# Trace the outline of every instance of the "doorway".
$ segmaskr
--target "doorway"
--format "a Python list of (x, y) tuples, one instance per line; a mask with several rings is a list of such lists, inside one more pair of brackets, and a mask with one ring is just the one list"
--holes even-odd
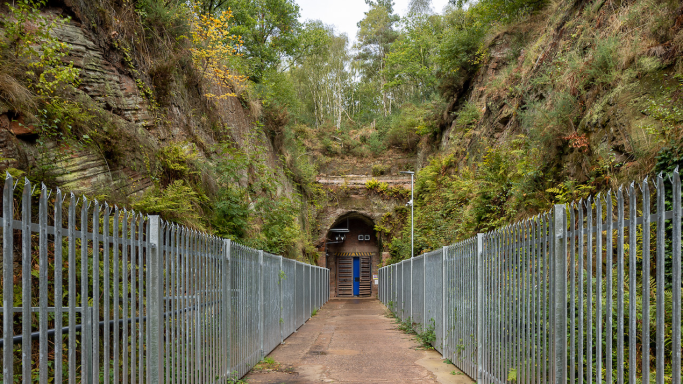
[(360, 258), (358, 257), (353, 257), (353, 295), (355, 296), (359, 296), (360, 292)]
[(338, 297), (365, 296), (370, 296), (372, 292), (371, 259), (373, 254), (369, 252), (353, 252), (349, 253), (339, 253), (335, 255), (337, 260), (337, 277), (338, 275), (337, 294)]
[(378, 241), (374, 228), (374, 221), (370, 218), (354, 211), (339, 217), (328, 231), (325, 240), (325, 261), (324, 265), (330, 269), (330, 297), (368, 297), (377, 291), (376, 280), (373, 280), (377, 271), (377, 266), (380, 262)]

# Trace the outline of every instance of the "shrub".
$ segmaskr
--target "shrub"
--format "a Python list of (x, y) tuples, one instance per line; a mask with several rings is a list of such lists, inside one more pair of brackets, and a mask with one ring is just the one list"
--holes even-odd
[(369, 180), (367, 180), (365, 185), (368, 190), (374, 190), (379, 187), (380, 183), (377, 179), (373, 178)]
[(10, 51), (13, 59), (26, 65), (26, 73), (30, 88), (44, 96), (52, 96), (59, 89), (77, 84), (80, 70), (73, 67), (73, 62), (67, 63), (63, 60), (70, 54), (70, 46), (66, 43), (62, 42), (53, 34), (53, 30), (61, 24), (66, 24), (70, 19), (60, 17), (50, 20), (40, 14), (39, 8), (47, 5), (45, 0), (23, 0), (15, 2), (14, 6), (7, 3), (10, 13), (9, 22), (3, 22), (2, 39), (0, 39), (0, 49)]
[(351, 153), (355, 156), (361, 158), (366, 158), (370, 156), (371, 155), (371, 151), (370, 150), (367, 146), (363, 145), (359, 145), (357, 146), (356, 146), (351, 149)]
[(177, 179), (185, 179), (191, 175), (199, 173), (193, 169), (192, 161), (197, 158), (197, 153), (194, 147), (185, 148), (182, 143), (174, 143), (160, 149), (157, 155), (161, 169), (161, 173), (160, 177), (162, 185), (166, 185)]
[(381, 164), (374, 164), (372, 167), (372, 175), (375, 177), (385, 175), (387, 172), (387, 168), (385, 165)]
[(200, 208), (200, 204), (208, 199), (201, 193), (196, 192), (189, 184), (182, 180), (176, 180), (170, 184), (165, 188), (154, 187), (149, 190), (137, 201), (132, 204), (133, 209), (152, 214), (159, 214), (166, 220), (180, 223), (195, 229), (204, 230), (205, 228), (201, 221), (202, 215)]
[(382, 137), (379, 132), (373, 132), (368, 139), (368, 145), (370, 150), (374, 155), (378, 155), (384, 152), (387, 146), (385, 141)]
[(420, 135), (429, 134), (433, 132), (433, 126), (431, 122), (425, 121), (425, 110), (408, 103), (402, 109), (400, 114), (393, 121), (387, 134), (387, 138), (390, 144), (398, 147), (406, 151), (414, 151), (420, 139)]
[(433, 344), (436, 340), (435, 329), (435, 321), (432, 317), (429, 321), (427, 326), (422, 326), (422, 332), (417, 333), (417, 337), (423, 348), (428, 349), (433, 349)]
[(457, 119), (455, 121), (455, 127), (459, 130), (470, 130), (478, 121), (481, 115), (480, 111), (476, 104), (469, 101), (460, 109)]

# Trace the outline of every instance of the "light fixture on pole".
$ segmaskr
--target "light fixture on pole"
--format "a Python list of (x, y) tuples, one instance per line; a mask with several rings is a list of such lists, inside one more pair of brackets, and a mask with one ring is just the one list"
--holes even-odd
[(404, 174), (410, 174), (411, 178), (411, 200), (405, 205), (409, 205), (411, 208), (411, 258), (415, 257), (414, 256), (414, 199), (413, 190), (414, 176), (414, 172), (412, 171), (402, 171), (399, 173)]

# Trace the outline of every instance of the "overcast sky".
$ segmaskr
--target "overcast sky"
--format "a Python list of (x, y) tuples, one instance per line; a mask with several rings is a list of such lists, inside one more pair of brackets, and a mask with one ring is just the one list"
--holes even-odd
[[(368, 11), (369, 7), (364, 0), (296, 0), (300, 7), (301, 21), (312, 20), (320, 20), (325, 24), (335, 26), (335, 32), (340, 33), (344, 32), (348, 35), (350, 43), (355, 41), (357, 30), (357, 24), (364, 16), (364, 12)], [(395, 5), (394, 10), (402, 16), (406, 16), (409, 0), (394, 0)], [(435, 12), (441, 13), (448, 0), (432, 0), (432, 7)]]

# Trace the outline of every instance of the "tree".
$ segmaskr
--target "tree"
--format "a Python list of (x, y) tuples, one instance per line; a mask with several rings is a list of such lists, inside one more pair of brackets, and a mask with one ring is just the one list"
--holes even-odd
[(238, 36), (226, 32), (230, 30), (232, 14), (229, 10), (220, 12), (216, 17), (211, 14), (197, 14), (192, 24), (191, 34), (193, 46), (191, 50), (193, 62), (197, 68), (201, 69), (202, 76), (211, 83), (211, 91), (204, 95), (210, 98), (224, 99), (228, 97), (235, 96), (234, 91), (235, 86), (245, 80), (244, 76), (236, 74), (230, 64), (238, 54), (241, 42)]
[(292, 55), (296, 50), (300, 26), (299, 19), (299, 6), (292, 0), (227, 0), (223, 1), (217, 0), (204, 0), (217, 5), (213, 11), (229, 9), (233, 12), (234, 23), (229, 32), (242, 38), (243, 42), (239, 52), (246, 58), (249, 68), (250, 80), (257, 83), (261, 81), (263, 73), (267, 68), (274, 67), (280, 64), (282, 57), (286, 55)]
[(335, 35), (332, 28), (323, 24), (319, 20), (307, 23), (302, 30), (302, 40), (313, 42), (306, 47), (306, 54), (301, 56), (292, 72), (298, 81), (300, 98), (309, 100), (306, 113), (312, 114), (316, 126), (321, 125), (326, 119), (332, 119), (339, 128), (343, 115), (347, 109), (349, 89), (351, 82), (351, 76), (347, 69), (350, 63), (350, 57), (348, 51), (348, 39), (345, 34)]
[(532, 13), (546, 4), (548, 0), (480, 0), (476, 1), (470, 0), (449, 0), (450, 4), (454, 5), (458, 8), (463, 9), (467, 4), (477, 16), (479, 20), (484, 23), (498, 22), (504, 24), (520, 16)]
[(430, 14), (433, 12), (432, 7), (431, 0), (410, 0), (408, 15), (417, 15)]
[(401, 20), (402, 30), (401, 36), (391, 45), (391, 51), (387, 54), (385, 67), (383, 73), (387, 81), (384, 88), (390, 91), (399, 106), (406, 102), (425, 102), (434, 91), (437, 81), (437, 69), (435, 58), (438, 53), (438, 48), (443, 26), (442, 17), (438, 15), (429, 16), (424, 14), (412, 14)]
[(394, 24), (401, 19), (393, 13), (393, 0), (379, 0), (375, 2), (371, 0), (365, 0), (372, 8), (365, 14), (365, 18), (359, 22), (358, 43), (354, 46), (359, 51), (355, 59), (363, 75), (363, 81), (372, 82), (378, 84), (377, 88), (382, 97), (381, 101), (383, 113), (386, 116), (391, 113), (391, 99), (384, 87), (386, 80), (383, 73), (386, 57), (392, 44), (400, 34), (394, 28)]
[(226, 6), (229, 0), (200, 0), (198, 4), (202, 12), (208, 14), (212, 14), (221, 10), (223, 10), (228, 7)]

